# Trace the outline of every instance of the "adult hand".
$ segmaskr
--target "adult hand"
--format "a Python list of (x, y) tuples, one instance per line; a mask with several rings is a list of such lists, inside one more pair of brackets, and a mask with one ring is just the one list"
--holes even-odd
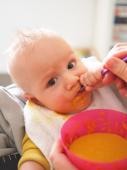
[(69, 160), (63, 152), (63, 149), (62, 144), (60, 139), (57, 140), (55, 144), (50, 155), (50, 158), (52, 163), (55, 170), (78, 170)]
[(127, 63), (126, 63), (122, 60), (118, 58), (114, 57), (110, 58), (105, 64), (105, 67), (118, 77), (126, 82), (127, 82)]
[(121, 94), (127, 96), (127, 63), (124, 62), (121, 58), (125, 57), (126, 55), (127, 57), (127, 43), (120, 43), (116, 45), (115, 45), (111, 51), (109, 53), (107, 58), (104, 63), (104, 67), (108, 69), (109, 70), (111, 71), (109, 72), (104, 76), (103, 81), (104, 84), (109, 84), (111, 82), (115, 82), (116, 85), (118, 89)]

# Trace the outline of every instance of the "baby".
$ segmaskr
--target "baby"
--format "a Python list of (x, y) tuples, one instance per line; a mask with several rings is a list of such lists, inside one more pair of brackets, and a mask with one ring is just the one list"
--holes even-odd
[[(63, 165), (63, 158), (52, 156), (51, 163), (50, 161), (49, 154), (53, 145), (55, 140), (59, 137), (59, 130), (62, 124), (67, 118), (67, 117), (86, 109), (103, 108), (108, 108), (118, 110), (124, 112), (126, 111), (126, 108), (119, 99), (113, 92), (110, 88), (106, 87), (102, 87), (102, 78), (101, 71), (102, 67), (100, 63), (94, 59), (93, 61), (88, 59), (83, 61), (77, 56), (75, 54), (73, 50), (67, 42), (61, 37), (55, 33), (47, 30), (33, 30), (26, 32), (22, 32), (11, 48), (10, 53), (9, 68), (9, 72), (13, 81), (23, 90), (24, 96), (28, 101), (26, 105), (26, 109), (30, 115), (32, 105), (43, 109), (44, 113), (41, 113), (42, 119), (47, 119), (51, 122), (44, 125), (42, 130), (37, 130), (38, 125), (39, 123), (36, 124), (35, 128), (30, 128), (26, 127), (26, 134), (23, 141), (23, 152), (22, 157), (19, 164), (19, 168), (22, 170), (32, 169), (41, 170), (45, 170), (55, 168), (55, 170), (65, 170), (65, 168), (71, 170), (75, 170), (76, 169), (67, 158)], [(38, 136), (41, 132), (41, 140), (36, 139), (36, 133)], [(48, 152), (44, 149), (46, 145), (50, 149)], [(32, 114), (36, 115), (36, 110), (34, 110)], [(23, 116), (27, 117), (26, 112)], [(51, 118), (47, 117), (49, 112), (50, 117)], [(52, 128), (55, 131), (52, 134)], [(38, 123), (40, 120), (35, 119)], [(32, 139), (31, 133), (34, 134)], [(51, 111), (55, 111), (55, 113), (50, 112)], [(57, 121), (59, 122), (56, 127)], [(102, 88), (95, 89), (99, 87)], [(53, 136), (53, 141), (51, 136)]]

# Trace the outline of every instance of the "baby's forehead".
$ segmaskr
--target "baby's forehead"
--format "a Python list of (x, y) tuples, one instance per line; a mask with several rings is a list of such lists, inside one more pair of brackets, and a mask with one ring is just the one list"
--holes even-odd
[(47, 36), (33, 41), (33, 43), (31, 43), (24, 47), (25, 48), (23, 54), (22, 52), (22, 56), (24, 59), (24, 63), (26, 60), (28, 64), (32, 63), (35, 64), (37, 63), (39, 67), (39, 65), (43, 65), (47, 64), (51, 62), (52, 65), (52, 62), (58, 63), (58, 59), (59, 61), (61, 60), (65, 57), (69, 57), (67, 56), (73, 51), (69, 44), (62, 38), (58, 36), (53, 36), (49, 37)]

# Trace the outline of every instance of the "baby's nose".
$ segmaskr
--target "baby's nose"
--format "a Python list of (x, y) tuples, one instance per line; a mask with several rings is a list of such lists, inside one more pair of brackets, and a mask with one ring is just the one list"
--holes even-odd
[(76, 86), (76, 85), (79, 80), (79, 76), (73, 75), (69, 74), (71, 75), (66, 75), (65, 78), (65, 87), (67, 90), (71, 90), (72, 88)]

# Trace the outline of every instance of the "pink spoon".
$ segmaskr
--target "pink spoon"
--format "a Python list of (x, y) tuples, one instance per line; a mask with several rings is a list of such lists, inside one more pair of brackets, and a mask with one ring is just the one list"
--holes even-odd
[[(108, 69), (104, 68), (103, 68), (101, 72), (102, 76), (106, 76), (104, 75), (106, 74), (110, 71)], [(127, 63), (127, 56), (121, 59), (123, 60), (123, 61)]]

